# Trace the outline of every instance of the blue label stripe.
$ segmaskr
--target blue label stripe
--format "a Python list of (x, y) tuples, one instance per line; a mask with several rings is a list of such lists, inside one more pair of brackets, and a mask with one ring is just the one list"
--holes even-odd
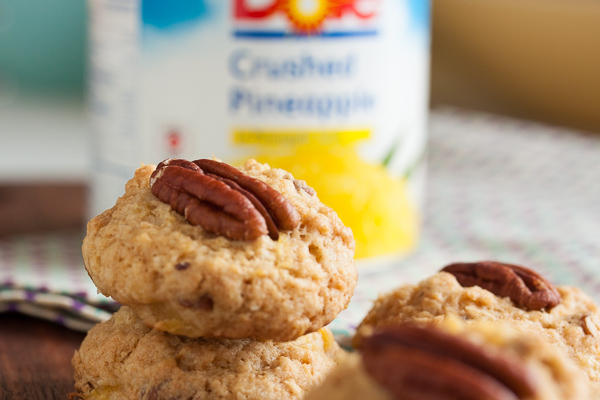
[(141, 14), (142, 20), (145, 25), (152, 26), (159, 29), (168, 29), (173, 26), (186, 22), (197, 22), (211, 18), (211, 6), (208, 5), (206, 0), (142, 0), (141, 5)]
[(245, 30), (235, 30), (233, 34), (235, 38), (256, 39), (260, 40), (265, 39), (275, 39), (298, 38), (312, 38), (316, 37), (321, 38), (343, 38), (366, 37), (376, 36), (379, 32), (376, 30), (352, 31), (317, 32), (319, 33), (301, 34), (293, 32), (277, 31), (267, 31)]

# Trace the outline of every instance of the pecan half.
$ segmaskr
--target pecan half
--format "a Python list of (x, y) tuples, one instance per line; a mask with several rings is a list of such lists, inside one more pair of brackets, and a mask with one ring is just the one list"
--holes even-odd
[(241, 193), (250, 200), (253, 205), (257, 210), (263, 217), (265, 221), (269, 235), (273, 240), (278, 240), (279, 236), (279, 232), (272, 218), (261, 202), (251, 193), (243, 188), (233, 181), (218, 176), (213, 174), (206, 174), (215, 179), (222, 181), (233, 189)]
[(373, 379), (388, 390), (395, 398), (405, 400), (514, 400), (533, 397), (537, 391), (537, 383), (533, 375), (524, 363), (510, 358), (499, 352), (491, 352), (480, 346), (432, 327), (408, 325), (400, 325), (379, 330), (364, 339), (362, 350), (362, 358), (365, 369)]
[(253, 240), (267, 233), (274, 241), (279, 238), (279, 229), (285, 230), (294, 228), (300, 224), (300, 217), (296, 209), (279, 193), (263, 182), (257, 180), (226, 164), (212, 160), (202, 160), (190, 161), (178, 159), (168, 159), (158, 164), (150, 179), (151, 192), (162, 201), (170, 205), (175, 211), (184, 216), (191, 225), (199, 225), (207, 231), (236, 240)]
[(456, 263), (448, 265), (441, 270), (452, 274), (463, 287), (479, 286), (501, 297), (508, 297), (519, 307), (526, 310), (549, 310), (561, 303), (561, 295), (552, 284), (534, 271), (520, 266), (490, 261), (469, 263)]
[(193, 162), (205, 172), (213, 174), (232, 181), (251, 193), (262, 203), (272, 217), (277, 227), (283, 230), (291, 230), (300, 224), (300, 216), (297, 211), (285, 197), (265, 183), (250, 177), (237, 169), (227, 164), (213, 160), (207, 159), (201, 159)]

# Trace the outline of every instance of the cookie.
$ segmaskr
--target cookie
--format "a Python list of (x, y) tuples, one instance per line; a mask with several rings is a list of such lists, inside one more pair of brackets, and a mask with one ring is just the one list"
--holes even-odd
[[(459, 273), (455, 270), (456, 264), (450, 269), (453, 273), (442, 271), (417, 284), (404, 285), (379, 298), (359, 326), (352, 343), (359, 348), (363, 337), (377, 327), (412, 321), (421, 322), (442, 321), (447, 315), (454, 314), (468, 322), (481, 320), (492, 321), (509, 325), (522, 332), (540, 336), (572, 358), (587, 374), (594, 381), (600, 381), (600, 331), (598, 327), (598, 308), (591, 298), (577, 288), (565, 286), (555, 288), (529, 269), (527, 274), (520, 276), (513, 267), (507, 264), (493, 263), (489, 265), (485, 263), (460, 264), (465, 271)], [(479, 279), (479, 285), (474, 284), (473, 279)]]
[(72, 361), (75, 372), (75, 385), (80, 397), (87, 399), (121, 400), (198, 399), (271, 399), (276, 400), (301, 399), (309, 388), (321, 382), (329, 371), (335, 366), (337, 358), (342, 351), (336, 343), (327, 327), (289, 342), (258, 341), (251, 339), (218, 339), (190, 338), (171, 335), (148, 327), (127, 307), (122, 307), (111, 319), (94, 327), (87, 335)]
[[(175, 166), (164, 162), (153, 178), (155, 184), (150, 188), (151, 177), (156, 167), (151, 165), (141, 166), (126, 186), (126, 192), (113, 207), (89, 221), (82, 249), (87, 271), (100, 292), (131, 308), (150, 326), (162, 331), (191, 337), (248, 338), (287, 341), (320, 329), (334, 319), (348, 304), (356, 285), (357, 273), (353, 258), (354, 242), (351, 230), (345, 227), (334, 211), (321, 203), (312, 189), (285, 171), (248, 160), (238, 171), (264, 185), (281, 197), (272, 201), (278, 209), (283, 197), (297, 215), (297, 226), (272, 231), (259, 214), (248, 212), (247, 200), (231, 197), (233, 191), (209, 180), (209, 186), (186, 188), (200, 173), (179, 181)], [(175, 195), (178, 185), (193, 194), (196, 189), (220, 204), (182, 210), (182, 205), (197, 204), (183, 195), (182, 201)], [(225, 172), (217, 171), (208, 175), (227, 181)], [(231, 220), (247, 214), (253, 222)], [(240, 240), (245, 228), (250, 229), (249, 237)], [(233, 211), (233, 217), (221, 215), (222, 210)], [(151, 192), (160, 185), (164, 189), (156, 190), (163, 201)], [(190, 222), (209, 222), (205, 227)], [(276, 215), (273, 219), (279, 225)]]
[(599, 394), (597, 383), (590, 382), (581, 370), (576, 367), (570, 359), (553, 346), (533, 335), (527, 335), (508, 327), (485, 321), (478, 321), (468, 324), (455, 317), (450, 316), (436, 324), (406, 324), (376, 329), (374, 333), (364, 338), (361, 352), (352, 354), (342, 359), (321, 385), (310, 391), (305, 400), (349, 400), (356, 399), (385, 400), (400, 399), (523, 400), (591, 400)]

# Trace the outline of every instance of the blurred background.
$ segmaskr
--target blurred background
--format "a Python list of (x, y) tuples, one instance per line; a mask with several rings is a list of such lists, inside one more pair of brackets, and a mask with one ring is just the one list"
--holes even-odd
[[(87, 13), (86, 2), (82, 0), (0, 0), (0, 235), (55, 229), (81, 227), (86, 219), (86, 189), (88, 181), (91, 128), (86, 115)], [(432, 4), (430, 105), (432, 109), (448, 106), (484, 111), (598, 133), (600, 129), (600, 54), (598, 49), (600, 34), (600, 4), (595, 0), (492, 0), (434, 0)]]
[(86, 117), (85, 96), (87, 45), (87, 13), (85, 1), (59, 0), (40, 1), (36, 0), (0, 0), (0, 235), (56, 229), (75, 228), (83, 225), (88, 170), (90, 127)]
[(431, 105), (436, 106), (445, 104), (497, 113), (600, 133), (600, 54), (597, 50), (600, 36), (600, 7), (596, 0), (561, 1), (557, 0), (494, 0), (490, 1), (472, 0), (434, 0), (433, 11), (431, 90)]

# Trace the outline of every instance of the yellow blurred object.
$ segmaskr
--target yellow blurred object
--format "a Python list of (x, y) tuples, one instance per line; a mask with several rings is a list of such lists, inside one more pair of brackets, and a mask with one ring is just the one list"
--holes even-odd
[(387, 171), (384, 165), (367, 162), (359, 156), (353, 146), (318, 147), (312, 146), (300, 146), (292, 154), (276, 156), (271, 154), (255, 157), (261, 162), (265, 162), (272, 166), (290, 171), (296, 178), (302, 179), (315, 189), (320, 200), (325, 204), (335, 210), (345, 225), (350, 227), (353, 231), (356, 242), (356, 258), (363, 258), (407, 252), (413, 248), (418, 234), (419, 219), (416, 210), (412, 205), (407, 196), (405, 179), (392, 177)]
[(600, 18), (600, 2), (592, 0), (436, 0), (432, 8), (431, 106), (450, 105), (538, 120), (576, 128), (600, 132)]

